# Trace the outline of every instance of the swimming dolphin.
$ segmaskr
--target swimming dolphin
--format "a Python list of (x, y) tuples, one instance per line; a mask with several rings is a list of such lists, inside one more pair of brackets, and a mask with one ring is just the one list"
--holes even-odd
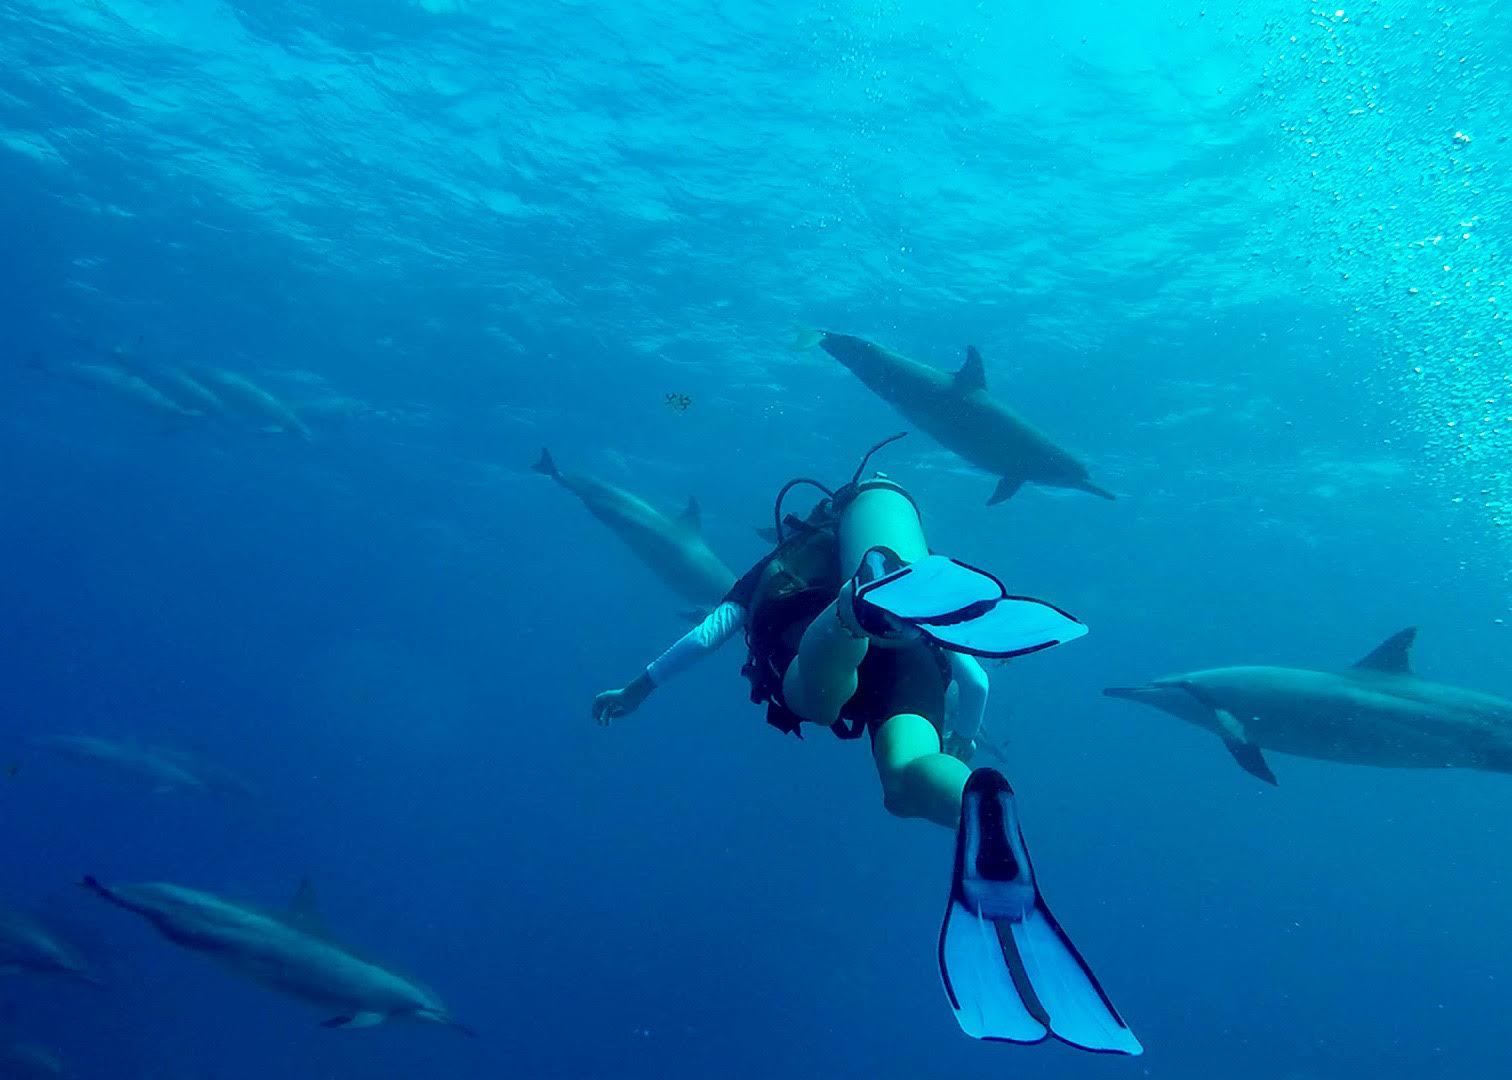
[(113, 362), (72, 361), (45, 369), (86, 384), (108, 390), (122, 399), (171, 418), (186, 419), (200, 418), (206, 414), (174, 399), (133, 371)]
[(1399, 768), (1464, 768), (1512, 774), (1512, 702), (1481, 692), (1421, 680), (1409, 668), (1409, 651), (1417, 631), (1411, 627), (1392, 636), (1349, 669), (1336, 671), (1254, 666), (1211, 669), (1163, 678), (1141, 687), (1105, 689), (1105, 695), (1148, 704), (1218, 735), (1243, 769), (1269, 784), (1278, 782), (1261, 752), (1268, 750), (1321, 760)]
[(702, 537), (699, 504), (691, 498), (680, 517), (670, 518), (636, 495), (601, 480), (580, 474), (560, 472), (547, 448), (532, 469), (552, 478), (579, 498), (592, 515), (607, 525), (669, 588), (700, 608), (710, 608), (719, 603), (735, 582), (735, 575), (709, 548)]
[(143, 342), (140, 338), (132, 347), (118, 345), (108, 350), (100, 349), (85, 341), (79, 342), (102, 355), (109, 363), (118, 367), (149, 386), (177, 406), (190, 414), (208, 417), (223, 417), (226, 413), (225, 403), (186, 369), (178, 365), (144, 360), (141, 351)]
[(908, 419), (967, 462), (1001, 478), (987, 505), (993, 505), (1011, 498), (1024, 483), (1083, 491), (1111, 500), (1116, 497), (1090, 480), (1087, 467), (997, 400), (988, 395), (982, 359), (976, 348), (968, 345), (965, 365), (954, 375), (898, 355), (860, 338), (823, 331), (801, 332), (797, 347), (820, 346)]
[(201, 380), (218, 399), (224, 403), (228, 412), (236, 414), (260, 431), (294, 434), (308, 441), (313, 438), (311, 430), (290, 406), (263, 388), (238, 373), (218, 368), (205, 368)]
[(38, 1078), (62, 1077), (68, 1075), (63, 1062), (56, 1054), (38, 1045), (26, 1043), (0, 1043), (0, 1077), (4, 1080), (34, 1080)]
[(135, 376), (184, 409), (193, 413), (210, 417), (225, 417), (227, 413), (226, 405), (218, 396), (186, 370), (175, 366), (157, 365), (146, 367), (137, 365), (130, 369)]
[(441, 1024), (471, 1035), (474, 1031), (456, 1020), (433, 992), (402, 976), (359, 957), (331, 939), (316, 908), (313, 890), (308, 880), (302, 882), (288, 911), (275, 914), (236, 904), (209, 893), (170, 884), (156, 883), (108, 887), (87, 876), (81, 885), (110, 902), (144, 917), (167, 939), (180, 946), (212, 957), (234, 972), (293, 997), (336, 1012), (321, 1025), (332, 1028), (372, 1027), (391, 1019), (408, 1018)]
[(150, 785), (157, 792), (221, 793), (246, 795), (251, 793), (244, 783), (223, 767), (188, 751), (168, 747), (143, 745), (91, 735), (48, 735), (32, 738), (31, 745), (73, 760), (104, 768)]
[(26, 973), (59, 976), (98, 987), (102, 984), (78, 949), (55, 932), (29, 916), (17, 911), (0, 908), (0, 975)]

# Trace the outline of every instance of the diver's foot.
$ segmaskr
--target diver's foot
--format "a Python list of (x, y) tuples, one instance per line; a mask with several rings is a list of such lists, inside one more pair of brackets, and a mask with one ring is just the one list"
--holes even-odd
[[(899, 641), (923, 636), (944, 649), (981, 657), (1009, 658), (1039, 651), (1085, 635), (1087, 626), (1053, 605), (1028, 597), (1010, 596), (1001, 581), (989, 573), (947, 557), (933, 554), (890, 570), (884, 549), (873, 549), (863, 563), (862, 571), (849, 584), (854, 624), (875, 639)], [(863, 582), (861, 573), (874, 574), (879, 570), (887, 571)]]
[(837, 610), (842, 621), (856, 637), (867, 637), (878, 642), (895, 643), (915, 640), (921, 635), (918, 630), (890, 614), (885, 608), (861, 599), (862, 593), (878, 584), (901, 573), (909, 566), (895, 553), (886, 547), (874, 547), (865, 554), (856, 573), (841, 590)]
[(945, 988), (962, 1030), (975, 1038), (1031, 1043), (1053, 1036), (1073, 1046), (1092, 1051), (1138, 1055), (1143, 1048), (1108, 999), (1088, 965), (1045, 904), (1038, 887), (1017, 816), (1012, 789), (1002, 774), (988, 767), (972, 772), (964, 791), (950, 899), (941, 932), (939, 956)]

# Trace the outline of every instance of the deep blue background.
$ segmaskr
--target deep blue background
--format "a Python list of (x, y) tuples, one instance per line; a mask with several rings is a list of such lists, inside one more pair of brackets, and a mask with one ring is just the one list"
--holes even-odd
[[(1506, 915), (1512, 789), (1503, 776), (1376, 771), (1276, 758), (1277, 790), (1243, 775), (1212, 737), (1097, 694), (1101, 687), (1224, 662), (1347, 664), (1403, 625), (1419, 625), (1422, 674), (1507, 694), (1506, 275), (1508, 31), (1496, 5), (1376, 3), (1340, 14), (1288, 5), (1092, 4), (1053, 17), (1037, 6), (903, 3), (577, 5), (21, 1), (0, 9), (0, 684), (8, 778), (0, 780), (0, 894), (53, 915), (100, 954), (110, 992), (11, 979), (0, 986), (4, 1028), (59, 1048), (83, 1077), (902, 1077), (951, 1075), (1229, 1077), (1464, 1076), (1498, 1072), (1512, 934)], [(886, 817), (863, 748), (780, 738), (747, 703), (735, 647), (607, 732), (587, 720), (592, 693), (623, 682), (679, 631), (678, 603), (563, 492), (527, 469), (540, 447), (673, 510), (697, 493), (711, 544), (737, 569), (755, 559), (773, 492), (797, 472), (837, 478), (900, 420), (824, 356), (787, 350), (801, 322), (857, 333), (947, 368), (978, 343), (995, 392), (1087, 457), (1118, 503), (1032, 489), (989, 511), (992, 484), (916, 435), (878, 463), (917, 491), (933, 542), (1079, 614), (1094, 632), (1076, 646), (993, 671), (993, 706), (1046, 892), (1148, 1048), (1137, 1062), (972, 1043), (956, 1030), (933, 966), (950, 852), (944, 831)], [(121, 880), (170, 880), (273, 906), (311, 873), (339, 936), (434, 985), (480, 1039), (408, 1026), (334, 1034), (310, 1011), (238, 982), (71, 889), (81, 872)], [(299, 405), (349, 398), (342, 423), (313, 408), (314, 442), (181, 429), (37, 368), (138, 339), (147, 356), (240, 369)], [(235, 766), (258, 790), (246, 803), (158, 797), (25, 749), (28, 734), (86, 732), (180, 740)]]

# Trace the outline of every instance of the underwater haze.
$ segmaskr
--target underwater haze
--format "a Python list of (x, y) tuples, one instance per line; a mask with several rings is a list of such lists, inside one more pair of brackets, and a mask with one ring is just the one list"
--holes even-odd
[[(1467, 769), (1396, 770), (1270, 754), (1274, 788), (1238, 769), (1218, 737), (1100, 691), (1229, 663), (1343, 668), (1409, 625), (1423, 677), (1512, 698), (1512, 22), (1493, 0), (1107, 3), (405, 0), (2, 0), (0, 11), (0, 824), (0, 902), (48, 920), (86, 953), (105, 988), (26, 974), (0, 976), (0, 1043), (41, 1044), (84, 1079), (866, 1077), (1440, 1078), (1502, 1075), (1512, 987), (1512, 777)], [(1086, 639), (989, 670), (990, 711), (1047, 897), (1147, 1050), (1137, 1060), (969, 1039), (941, 990), (935, 952), (954, 851), (946, 830), (886, 814), (865, 743), (780, 736), (749, 702), (739, 641), (606, 730), (589, 717), (594, 693), (622, 685), (687, 628), (687, 603), (534, 463), (546, 445), (560, 466), (631, 490), (671, 516), (697, 497), (705, 540), (737, 574), (759, 559), (777, 488), (795, 475), (842, 483), (871, 444), (909, 429), (872, 461), (917, 497), (932, 544), (1086, 620)], [(336, 939), (433, 989), (477, 1039), (420, 1023), (333, 1032), (326, 1013), (235, 978), (76, 887), (86, 873), (107, 882), (171, 882), (277, 910), (308, 875)], [(1078, 455), (1118, 501), (1033, 485), (989, 508), (996, 479), (931, 440), (822, 351), (792, 348), (800, 326), (853, 334), (950, 372), (979, 347), (990, 392)], [(51, 752), (37, 740), (86, 734), (133, 749), (111, 769)], [(227, 409), (214, 423), (151, 380), (196, 371)]]

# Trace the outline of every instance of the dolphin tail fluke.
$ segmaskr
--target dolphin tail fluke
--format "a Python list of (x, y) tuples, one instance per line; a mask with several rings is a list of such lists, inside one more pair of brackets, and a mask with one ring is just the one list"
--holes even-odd
[(796, 352), (806, 351), (819, 345), (826, 335), (824, 331), (810, 327), (801, 326), (796, 328), (791, 349)]
[(532, 466), (533, 470), (554, 479), (560, 479), (560, 473), (549, 450), (543, 446), (539, 460)]

